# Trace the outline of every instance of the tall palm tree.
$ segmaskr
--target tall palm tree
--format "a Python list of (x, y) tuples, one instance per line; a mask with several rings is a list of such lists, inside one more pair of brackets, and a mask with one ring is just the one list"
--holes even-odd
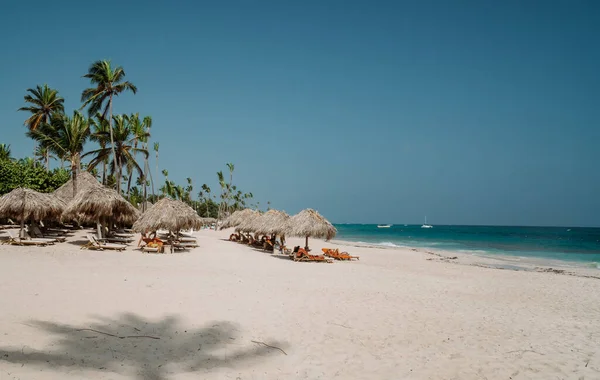
[(232, 180), (234, 169), (235, 168), (233, 163), (227, 163), (226, 166), (228, 167), (230, 175), (230, 179), (229, 183), (227, 187), (227, 210), (229, 213), (229, 202), (231, 195), (232, 184)]
[(34, 158), (38, 160), (41, 164), (43, 162), (46, 168), (46, 170), (49, 170), (49, 164), (50, 158), (57, 158), (51, 154), (49, 149), (46, 147), (39, 145), (35, 148), (34, 153)]
[(84, 145), (90, 134), (90, 125), (88, 120), (79, 112), (75, 111), (72, 117), (60, 114), (54, 114), (51, 118), (50, 123), (43, 123), (35, 129), (28, 132), (28, 136), (39, 142), (41, 146), (49, 151), (70, 161), (73, 189), (73, 194), (77, 194), (77, 174), (80, 169), (82, 153)]
[[(114, 128), (111, 129), (113, 136), (114, 145), (109, 148), (102, 148), (84, 153), (84, 157), (89, 155), (94, 156), (88, 165), (88, 169), (93, 169), (109, 157), (114, 149), (115, 154), (115, 158), (110, 165), (110, 171), (119, 181), (122, 176), (122, 168), (131, 165), (132, 169), (136, 171), (139, 176), (142, 176), (143, 170), (137, 162), (135, 158), (136, 154), (148, 155), (148, 151), (141, 148), (136, 148), (133, 146), (135, 138), (130, 125), (127, 121), (127, 118), (122, 115), (117, 115), (113, 117), (114, 121)], [(97, 139), (106, 138), (109, 133), (105, 132), (95, 134)], [(120, 186), (118, 183), (117, 187), (120, 191)]]
[[(112, 110), (113, 97), (117, 96), (122, 93), (129, 90), (135, 94), (138, 88), (130, 82), (124, 80), (126, 74), (123, 68), (120, 66), (113, 67), (110, 60), (100, 60), (95, 62), (89, 67), (88, 73), (83, 76), (89, 79), (93, 87), (86, 89), (82, 92), (81, 99), (83, 103), (82, 109), (89, 105), (88, 112), (90, 116), (103, 109), (102, 115), (105, 120), (108, 114), (111, 147), (112, 149), (113, 160), (117, 166), (117, 155), (112, 123), (113, 119)], [(120, 172), (117, 172), (116, 185), (120, 194), (121, 184)]]
[[(92, 133), (90, 139), (98, 143), (101, 149), (106, 149), (106, 148), (110, 142), (110, 126), (108, 120), (102, 117), (101, 113), (97, 112), (94, 118), (90, 118), (90, 123), (92, 127)], [(107, 158), (102, 161), (102, 166), (103, 170), (102, 175), (102, 184), (105, 185), (107, 184), (107, 164), (109, 161)]]
[[(159, 142), (155, 142), (153, 145), (153, 148), (155, 152), (156, 156), (156, 168), (155, 176), (157, 179), (158, 182), (159, 161)], [(152, 187), (153, 195), (154, 197), (154, 185), (152, 182)]]
[(64, 99), (58, 95), (58, 91), (49, 87), (46, 83), (43, 86), (37, 85), (35, 89), (30, 88), (26, 90), (29, 94), (24, 96), (24, 101), (30, 105), (28, 106), (19, 108), (19, 111), (26, 111), (32, 114), (26, 119), (24, 124), (31, 130), (35, 130), (43, 123), (48, 123), (52, 114), (58, 112), (64, 112)]
[[(141, 121), (139, 117), (139, 112), (126, 117), (126, 122), (128, 122), (133, 135), (133, 146), (136, 150), (141, 142), (142, 149), (148, 150), (147, 149), (146, 145), (150, 136), (149, 129), (152, 123), (152, 119), (148, 116)], [(127, 193), (129, 194), (131, 188), (132, 172), (132, 166), (128, 164), (128, 176)], [(148, 156), (145, 155), (142, 179), (144, 184), (146, 181)], [(146, 195), (146, 185), (144, 185), (144, 198)]]
[(221, 188), (221, 196), (220, 194), (221, 201), (219, 205), (218, 214), (218, 218), (219, 220), (222, 216), (224, 209), (226, 193), (226, 183), (224, 177), (224, 175), (222, 171), (218, 171), (220, 172), (217, 172), (218, 181)]
[(209, 186), (205, 184), (204, 183), (201, 187), (204, 192), (206, 195), (205, 203), (206, 207), (206, 217), (210, 216), (209, 215), (208, 202), (209, 199), (210, 201), (210, 196), (211, 190)]
[[(57, 90), (50, 88), (46, 83), (43, 86), (37, 85), (35, 89), (31, 88), (27, 89), (28, 94), (24, 96), (24, 101), (29, 105), (24, 107), (19, 108), (19, 111), (25, 111), (31, 113), (24, 123), (30, 131), (35, 130), (43, 123), (49, 123), (52, 114), (57, 113), (64, 113), (64, 99), (59, 95)], [(46, 157), (46, 165), (48, 168), (49, 162), (49, 157)]]
[(12, 160), (10, 144), (6, 144), (2, 143), (1, 145), (0, 143), (0, 160)]

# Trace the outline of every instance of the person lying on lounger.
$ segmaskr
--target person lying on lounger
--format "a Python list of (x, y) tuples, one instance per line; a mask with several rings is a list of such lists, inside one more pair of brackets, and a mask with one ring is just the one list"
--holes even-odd
[(144, 246), (153, 247), (162, 247), (164, 243), (162, 240), (156, 237), (156, 231), (154, 231), (149, 238), (146, 233), (142, 233), (140, 239), (138, 243), (138, 247), (142, 246), (142, 242), (145, 242)]

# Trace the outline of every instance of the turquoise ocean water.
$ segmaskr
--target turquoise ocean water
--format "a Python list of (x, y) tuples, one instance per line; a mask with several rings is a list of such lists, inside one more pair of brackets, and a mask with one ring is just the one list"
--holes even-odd
[(590, 266), (600, 267), (600, 228), (552, 227), (512, 227), (490, 226), (435, 226), (430, 229), (424, 229), (419, 225), (393, 225), (389, 228), (377, 228), (377, 225), (348, 224), (337, 224), (338, 233), (335, 239), (390, 247), (403, 246), (458, 251), (479, 254), (497, 254), (557, 260), (572, 261), (590, 264)]

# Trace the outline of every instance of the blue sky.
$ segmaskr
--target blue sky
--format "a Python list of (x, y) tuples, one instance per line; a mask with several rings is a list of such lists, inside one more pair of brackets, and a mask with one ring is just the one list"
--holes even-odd
[(24, 113), (18, 112), (27, 88), (46, 83), (60, 91), (69, 112), (80, 106), (80, 92), (89, 85), (82, 76), (93, 61), (106, 58), (125, 68), (128, 78), (138, 86), (138, 95), (124, 95), (115, 100), (115, 111), (153, 116), (153, 141), (160, 141), (160, 168), (169, 170), (170, 178), (180, 182), (191, 176), (197, 188), (204, 182), (216, 190), (216, 172), (232, 161), (236, 167), (234, 181), (242, 190), (254, 192), (260, 202), (293, 213), (308, 207), (316, 208), (333, 222), (384, 223), (420, 223), (426, 214), (431, 224), (573, 225), (600, 226), (600, 20), (600, 3), (593, 1), (397, 1), (309, 0), (305, 1), (151, 1), (87, 2), (11, 1), (0, 14), (0, 39), (3, 53), (0, 62), (0, 142), (10, 143), (15, 157), (29, 155), (34, 144), (24, 136)]

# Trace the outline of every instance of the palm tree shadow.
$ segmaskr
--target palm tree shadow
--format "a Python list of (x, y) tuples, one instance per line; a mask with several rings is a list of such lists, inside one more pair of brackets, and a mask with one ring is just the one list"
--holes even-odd
[(59, 371), (62, 367), (88, 369), (121, 373), (133, 369), (138, 379), (153, 380), (166, 380), (171, 373), (191, 372), (219, 367), (237, 367), (256, 358), (274, 355), (284, 355), (286, 344), (281, 342), (253, 342), (249, 339), (241, 339), (239, 326), (226, 321), (214, 322), (199, 329), (191, 329), (181, 324), (179, 318), (172, 316), (166, 317), (158, 321), (151, 321), (134, 314), (127, 313), (113, 319), (109, 318), (97, 317), (96, 322), (85, 326), (75, 326), (43, 321), (30, 321), (27, 325), (44, 331), (55, 336), (51, 350), (34, 350), (12, 347), (0, 347), (0, 361), (30, 365), (43, 366)]

